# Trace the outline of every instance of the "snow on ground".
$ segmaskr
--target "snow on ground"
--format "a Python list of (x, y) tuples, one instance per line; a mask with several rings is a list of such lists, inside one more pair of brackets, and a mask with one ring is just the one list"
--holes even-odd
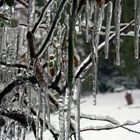
[[(125, 91), (117, 93), (99, 94), (97, 96), (97, 105), (95, 106), (93, 105), (92, 100), (93, 100), (92, 95), (86, 97), (82, 97), (81, 102), (81, 113), (90, 114), (100, 116), (111, 116), (121, 124), (122, 124), (128, 120), (134, 121), (135, 122), (139, 120), (140, 120), (140, 90), (133, 90), (132, 93), (133, 98), (134, 102), (132, 105), (127, 105), (127, 103), (125, 99)], [(129, 131), (122, 128), (119, 128), (110, 130), (95, 131), (81, 132), (81, 136), (85, 139), (83, 140), (139, 140), (140, 138), (140, 134), (138, 134), (130, 132)], [(81, 128), (91, 125), (94, 126), (103, 126), (109, 123), (101, 121), (91, 121), (82, 119), (81, 122)], [(52, 115), (51, 119), (52, 123), (56, 125), (57, 122), (58, 124), (58, 116), (56, 115)], [(127, 126), (127, 127), (140, 132), (140, 124), (136, 124), (138, 125), (131, 126)], [(32, 134), (30, 134), (26, 136), (26, 140), (34, 140), (32, 136)], [(45, 137), (48, 139), (49, 140), (51, 140), (52, 139), (50, 135), (50, 138)], [(47, 132), (43, 137), (48, 136)], [(74, 109), (71, 110), (74, 112)]]
[[(138, 120), (140, 120), (140, 90), (133, 90), (132, 93), (134, 104), (132, 105), (127, 105), (125, 98), (125, 92), (115, 93), (104, 94), (104, 95), (99, 94), (97, 97), (97, 106), (93, 106), (92, 103), (92, 97), (86, 97), (85, 100), (88, 101), (84, 103), (81, 107), (81, 112), (84, 113), (96, 115), (107, 116), (107, 115), (112, 117), (120, 122), (120, 124), (121, 124), (127, 121), (125, 120), (130, 120), (135, 122)], [(109, 130), (105, 130), (96, 132), (92, 131), (88, 132), (83, 132), (81, 133), (85, 140), (94, 140), (92, 139), (99, 140), (138, 140), (140, 139), (140, 135), (128, 131), (122, 128), (116, 128), (118, 129)], [(104, 122), (94, 121), (92, 121), (93, 123), (91, 124), (91, 121), (86, 121), (82, 121), (81, 124), (81, 126), (94, 125), (94, 126), (99, 125), (104, 125)], [(139, 125), (128, 127), (134, 130), (136, 130), (140, 132), (140, 123)]]

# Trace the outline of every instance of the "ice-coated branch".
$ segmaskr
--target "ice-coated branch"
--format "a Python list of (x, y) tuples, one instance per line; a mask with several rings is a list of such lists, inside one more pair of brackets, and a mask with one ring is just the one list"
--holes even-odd
[[(76, 80), (79, 76), (80, 78), (81, 73), (85, 70), (83, 69), (86, 69), (86, 66), (87, 68), (92, 61), (92, 59), (91, 52), (80, 65), (77, 70), (75, 74), (75, 76)], [(124, 32), (129, 29), (134, 22), (134, 20), (131, 21), (125, 26), (121, 28), (120, 33)], [(105, 41), (101, 43), (98, 47), (99, 53), (105, 46)], [(113, 34), (109, 37), (109, 42), (110, 42), (114, 39), (116, 34), (115, 33)]]
[(33, 119), (34, 118), (32, 118), (28, 116), (24, 113), (18, 113), (17, 111), (11, 110), (13, 111), (5, 110), (1, 110), (0, 113), (0, 115), (7, 117), (16, 121), (22, 125), (23, 127), (27, 127), (29, 123), (31, 124), (33, 132), (34, 132), (35, 138), (36, 136), (36, 130), (35, 132), (36, 128), (35, 123)]
[(50, 40), (53, 35), (55, 28), (60, 18), (62, 12), (66, 4), (67, 0), (62, 0), (60, 3), (60, 4), (55, 17), (49, 32), (42, 45), (41, 46), (40, 50), (39, 51), (36, 56), (39, 57), (41, 57), (47, 48), (48, 46), (48, 44)]
[[(80, 117), (82, 119), (95, 120), (99, 121), (103, 121), (108, 122), (115, 125), (120, 125), (120, 123), (116, 120), (110, 116), (97, 116), (95, 115), (83, 114), (81, 112)], [(122, 128), (134, 133), (140, 134), (140, 132), (133, 130), (124, 126), (119, 126)], [(135, 122), (135, 123), (128, 121), (126, 121), (125, 124), (128, 123), (130, 124), (128, 125), (134, 125), (138, 123), (140, 123), (139, 121)]]
[[(53, 136), (55, 140), (59, 139), (58, 138), (58, 134), (59, 135), (57, 130), (51, 125), (50, 124), (50, 129), (48, 126), (47, 122), (45, 123), (47, 130), (49, 128), (49, 130)], [(34, 110), (35, 109), (31, 107), (30, 109), (31, 113), (35, 116), (37, 116), (37, 112)], [(42, 127), (43, 125), (43, 119), (40, 117), (39, 120)], [(25, 105), (27, 106), (27, 102), (28, 101), (24, 100)]]
[(18, 79), (16, 80), (13, 82), (12, 82), (1, 91), (0, 96), (0, 105), (1, 103), (1, 102), (4, 96), (10, 92), (14, 87), (24, 84), (26, 82), (22, 79)]
[(43, 8), (39, 17), (32, 30), (32, 33), (34, 33), (40, 24), (44, 16), (44, 14), (45, 14), (48, 7), (53, 1), (54, 0), (49, 0), (45, 5)]
[[(27, 69), (28, 67), (26, 65), (20, 64), (16, 63), (18, 64), (14, 63), (16, 64), (7, 64), (6, 62), (0, 61), (0, 65), (3, 65), (7, 67), (11, 67), (20, 68)], [(29, 68), (30, 70), (31, 68), (32, 67)]]
[(139, 36), (140, 26), (139, 28), (140, 22), (140, 1), (139, 0), (135, 0), (134, 3), (135, 15), (134, 16), (135, 20), (134, 33), (134, 48), (135, 58), (138, 59), (139, 57)]
[[(119, 125), (109, 124), (102, 126), (94, 126), (96, 127), (92, 126), (89, 126), (81, 129), (80, 132), (89, 131), (94, 131), (92, 130), (97, 131), (106, 130), (110, 130), (118, 128), (127, 126), (131, 126), (136, 125), (140, 123), (140, 121), (134, 122), (129, 121), (127, 122), (126, 122), (122, 124)], [(131, 131), (132, 132), (136, 132), (134, 133), (140, 134), (140, 132), (132, 130)], [(130, 129), (128, 130), (130, 131)]]
[[(126, 121), (122, 124), (121, 124), (116, 120), (113, 118), (109, 116), (100, 116), (85, 114), (80, 114), (80, 118), (83, 119), (94, 120), (98, 121), (102, 121), (109, 122), (107, 125), (99, 126), (91, 126), (85, 127), (81, 129), (80, 128), (80, 132), (89, 131), (95, 130), (93, 131), (109, 130), (119, 128), (121, 127), (122, 128), (134, 133), (139, 134), (140, 134), (140, 132), (138, 131), (136, 131), (126, 127), (127, 126), (131, 126), (139, 124), (140, 122), (139, 120), (135, 122), (129, 121), (131, 120), (127, 121)], [(72, 132), (71, 135), (72, 135), (76, 132)], [(73, 117), (74, 117), (74, 115), (70, 115)]]
[[(28, 8), (28, 5), (25, 1), (21, 0), (15, 0), (26, 8)], [(40, 11), (36, 9), (35, 12), (40, 15), (42, 13)]]

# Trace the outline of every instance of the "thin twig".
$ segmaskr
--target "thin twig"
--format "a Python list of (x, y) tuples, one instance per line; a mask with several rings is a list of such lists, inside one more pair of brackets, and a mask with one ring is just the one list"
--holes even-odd
[[(15, 0), (26, 8), (28, 8), (28, 5), (25, 1), (21, 0)], [(40, 11), (36, 9), (35, 12), (40, 15), (42, 13)]]
[(50, 40), (53, 35), (55, 28), (60, 18), (60, 16), (65, 6), (67, 0), (62, 0), (58, 9), (54, 20), (51, 27), (48, 35), (47, 36), (40, 49), (36, 56), (37, 57), (41, 57), (46, 50), (48, 46), (48, 44)]
[[(77, 70), (75, 74), (75, 79), (79, 78), (81, 74), (84, 70), (85, 68), (86, 70), (86, 66), (87, 68), (92, 61), (91, 52), (80, 65)], [(125, 27), (121, 28), (120, 33), (124, 32), (125, 31), (131, 27), (131, 26), (134, 22), (134, 20), (133, 20), (129, 22)], [(105, 45), (105, 41), (101, 43), (98, 47), (99, 52), (102, 50)], [(116, 34), (114, 32), (114, 34), (110, 36), (109, 41), (110, 42), (114, 39)]]
[(32, 30), (32, 33), (34, 33), (40, 24), (44, 16), (44, 14), (45, 14), (48, 7), (51, 3), (53, 0), (49, 0), (45, 5), (42, 10), (37, 22), (35, 24)]
[[(29, 68), (25, 65), (21, 64), (8, 64), (4, 62), (0, 61), (0, 64), (5, 66), (10, 67), (21, 68), (26, 69)], [(33, 69), (31, 67), (28, 69)]]

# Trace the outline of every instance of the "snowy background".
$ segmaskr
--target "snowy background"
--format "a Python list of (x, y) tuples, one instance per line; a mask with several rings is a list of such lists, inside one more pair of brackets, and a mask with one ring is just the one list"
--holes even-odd
[[(113, 118), (112, 121), (117, 120), (119, 124), (121, 124), (132, 121), (132, 122), (136, 122), (140, 120), (140, 90), (132, 90), (132, 95), (134, 103), (131, 105), (127, 105), (127, 103), (125, 97), (125, 91), (113, 93), (103, 94), (98, 94), (97, 97), (97, 105), (95, 106), (93, 105), (92, 100), (93, 100), (92, 95), (90, 95), (86, 97), (82, 97), (81, 100), (81, 113), (88, 114), (96, 115), (98, 117), (104, 117), (109, 119)], [(86, 140), (134, 140), (139, 140), (140, 136), (140, 134), (134, 133), (127, 130), (119, 127), (120, 128), (110, 130), (92, 131), (85, 132), (81, 132), (81, 136)], [(109, 124), (108, 122), (98, 121), (93, 121), (89, 120), (81, 119), (81, 128), (85, 127), (92, 126), (97, 128), (106, 127), (107, 124)], [(53, 114), (52, 115), (51, 120), (52, 124), (58, 127), (58, 118), (57, 113)], [(132, 129), (130, 130), (139, 131), (140, 133), (140, 124), (136, 124), (138, 125), (126, 126), (126, 127)], [(51, 135), (47, 132), (44, 133), (44, 137), (48, 140), (52, 140), (53, 139)], [(34, 140), (34, 137), (32, 133), (31, 133), (26, 136), (26, 140)], [(72, 112), (74, 112), (74, 109), (72, 109)]]

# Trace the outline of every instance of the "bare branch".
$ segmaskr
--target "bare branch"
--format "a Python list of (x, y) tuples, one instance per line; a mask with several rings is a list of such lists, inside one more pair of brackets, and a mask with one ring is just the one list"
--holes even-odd
[[(25, 1), (21, 0), (15, 0), (26, 8), (28, 8), (28, 5)], [(35, 12), (40, 15), (42, 13), (40, 11), (36, 9)]]
[(54, 0), (49, 0), (45, 5), (43, 8), (39, 18), (38, 19), (38, 20), (35, 24), (32, 30), (32, 33), (34, 33), (40, 24), (43, 18), (46, 11), (48, 7), (53, 1)]
[[(80, 65), (77, 70), (75, 74), (75, 76), (76, 80), (79, 76), (80, 78), (81, 73), (85, 70), (83, 69), (86, 69), (87, 65), (88, 67), (89, 65), (92, 61), (91, 52), (86, 59), (85, 57), (85, 59)], [(133, 20), (129, 22), (125, 27), (121, 28), (120, 33), (124, 32), (125, 31), (131, 27), (131, 26), (134, 22), (134, 20)], [(98, 47), (99, 53), (105, 45), (105, 41), (101, 43)], [(109, 41), (110, 42), (114, 39), (116, 34), (114, 32), (114, 34), (110, 36)]]
[(37, 54), (36, 56), (39, 57), (41, 57), (47, 48), (49, 46), (47, 46), (54, 32), (56, 26), (60, 18), (60, 16), (65, 6), (67, 0), (62, 0), (59, 7), (54, 20), (48, 35), (47, 36), (41, 47), (41, 48)]

